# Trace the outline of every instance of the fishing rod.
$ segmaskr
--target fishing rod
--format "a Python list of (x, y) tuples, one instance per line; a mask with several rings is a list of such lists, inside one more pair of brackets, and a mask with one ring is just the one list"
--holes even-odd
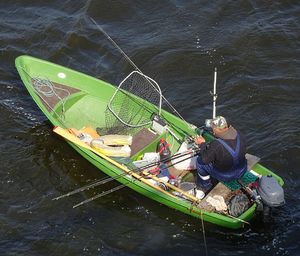
[[(52, 199), (53, 200), (58, 200), (62, 198), (68, 197), (70, 196), (84, 191), (107, 183), (113, 180), (116, 180), (125, 176), (129, 174), (127, 173), (122, 173), (112, 177), (110, 177), (98, 180), (82, 187), (74, 190), (62, 195)], [(161, 163), (166, 163), (179, 158), (189, 155), (189, 157), (175, 163), (166, 167), (170, 167), (177, 164), (181, 162), (189, 159), (195, 156), (198, 152), (196, 149), (191, 157), (191, 151), (187, 151), (179, 153), (176, 154), (172, 156), (161, 161), (150, 163), (140, 168), (136, 168), (131, 171), (131, 173), (136, 173), (138, 174), (146, 169), (148, 169), (152, 167), (155, 167)]]
[[(123, 56), (135, 69), (146, 77), (142, 71), (139, 68), (130, 58), (122, 49), (111, 37), (103, 28), (103, 27), (98, 24), (92, 17), (89, 17), (90, 19), (101, 33), (110, 41)], [(194, 129), (198, 128), (195, 125), (191, 124), (184, 119), (183, 117), (173, 106), (164, 96), (163, 94), (160, 94), (163, 99), (173, 112), (185, 122), (189, 127), (193, 127)], [(215, 117), (216, 113), (216, 101), (217, 97), (216, 90), (217, 70), (217, 68), (215, 68), (214, 81), (213, 106), (213, 118)], [(146, 80), (157, 90), (155, 86), (153, 86), (153, 83), (148, 79)]]
[[(98, 180), (91, 183), (85, 186), (74, 190), (58, 197), (51, 199), (53, 200), (57, 200), (83, 191), (97, 186), (102, 185), (109, 182), (110, 181), (115, 180), (117, 179), (125, 176), (129, 174), (127, 173), (122, 173), (112, 177), (110, 177)], [(191, 151), (187, 151), (179, 153), (178, 153), (168, 158), (164, 159), (164, 161), (159, 161), (151, 163), (148, 164), (142, 167), (133, 169), (131, 172), (134, 173), (139, 173), (145, 169), (146, 169), (157, 166), (158, 165), (161, 163), (166, 163), (168, 162), (184, 156), (192, 154), (191, 153)]]
[[(121, 48), (109, 35), (92, 17), (89, 17), (91, 21), (92, 21), (99, 31), (103, 33), (108, 40), (114, 45), (123, 56), (135, 69), (146, 77), (147, 77), (129, 57)], [(182, 116), (173, 106), (164, 96), (163, 94), (160, 94), (161, 96), (169, 107), (173, 110), (173, 112), (177, 114), (182, 120), (188, 124), (189, 124)], [(157, 90), (153, 84), (149, 79), (146, 80)]]
[[(129, 181), (114, 188), (104, 191), (101, 193), (93, 197), (83, 201), (73, 206), (73, 208), (75, 208), (82, 205), (87, 203), (104, 196), (121, 189), (127, 186), (128, 184), (136, 181), (140, 179), (135, 179)], [(169, 187), (174, 189), (176, 188), (177, 190), (180, 188), (175, 187), (169, 183), (159, 180), (159, 178), (149, 172), (148, 172), (143, 175), (143, 178), (147, 177), (151, 175), (153, 179), (155, 177), (157, 178), (155, 179), (159, 185), (159, 183), (166, 185), (164, 186)], [(187, 160), (191, 158), (191, 157), (187, 157), (175, 163), (173, 163), (167, 166), (168, 167), (170, 167), (179, 163)], [(193, 197), (193, 196), (188, 194), (187, 196)], [(194, 157), (195, 155), (194, 153), (192, 157)], [(186, 198), (191, 200), (193, 200), (190, 198)], [(183, 192), (180, 193), (184, 194)], [(128, 175), (127, 172), (126, 174)], [(80, 190), (79, 192), (81, 192)], [(77, 191), (76, 193), (78, 193)], [(75, 194), (74, 192), (73, 194)]]
[(126, 187), (126, 186), (129, 182), (125, 184), (122, 184), (116, 187), (106, 191), (104, 191), (101, 193), (95, 196), (81, 202), (73, 206), (73, 208), (76, 208), (82, 205), (87, 203), (104, 196), (114, 192), (123, 188)]

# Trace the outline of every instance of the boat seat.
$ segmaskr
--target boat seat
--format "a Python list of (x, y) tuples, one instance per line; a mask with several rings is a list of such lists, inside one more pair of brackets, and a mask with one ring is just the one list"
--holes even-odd
[(231, 190), (233, 191), (238, 190), (241, 188), (241, 184), (245, 185), (243, 186), (248, 186), (250, 184), (254, 182), (258, 179), (258, 176), (257, 176), (249, 171), (246, 171), (244, 175), (240, 178), (238, 180), (226, 181), (222, 181), (223, 184)]

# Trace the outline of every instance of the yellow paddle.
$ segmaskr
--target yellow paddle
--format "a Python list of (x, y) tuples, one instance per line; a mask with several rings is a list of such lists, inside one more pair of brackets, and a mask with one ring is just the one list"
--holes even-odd
[[(158, 186), (150, 182), (137, 173), (134, 172), (130, 170), (126, 167), (115, 161), (109, 157), (99, 152), (82, 141), (74, 135), (68, 132), (69, 131), (58, 126), (53, 129), (53, 131), (69, 141), (80, 146), (89, 150), (98, 155), (102, 158), (134, 177), (146, 184), (157, 190), (158, 190), (163, 193), (174, 198), (178, 198), (177, 197), (170, 193), (162, 189)], [(199, 199), (185, 192), (179, 188), (167, 182), (164, 182), (157, 177), (148, 173), (149, 172), (144, 172), (144, 174), (156, 181), (162, 183), (171, 189), (178, 192), (183, 196), (194, 202), (198, 202), (200, 200)]]
[(176, 198), (175, 196), (169, 193), (157, 186), (148, 181), (138, 174), (131, 171), (126, 167), (99, 152), (82, 141), (74, 135), (70, 133), (66, 130), (62, 128), (57, 126), (58, 127), (54, 127), (53, 131), (69, 141), (79, 146), (87, 149), (98, 155), (102, 158), (119, 168), (148, 185), (163, 193), (173, 197)]

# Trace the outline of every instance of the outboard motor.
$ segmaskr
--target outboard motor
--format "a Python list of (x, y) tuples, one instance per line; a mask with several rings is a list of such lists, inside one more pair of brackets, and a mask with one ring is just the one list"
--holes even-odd
[(283, 188), (279, 185), (275, 178), (271, 175), (266, 175), (268, 176), (263, 176), (260, 178), (258, 187), (256, 192), (257, 192), (256, 200), (257, 206), (258, 204), (257, 210), (263, 212), (265, 218), (270, 212), (271, 208), (277, 207), (281, 206), (285, 204)]

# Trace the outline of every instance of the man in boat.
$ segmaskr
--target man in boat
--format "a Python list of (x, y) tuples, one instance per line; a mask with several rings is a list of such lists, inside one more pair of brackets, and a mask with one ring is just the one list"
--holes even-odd
[(221, 116), (218, 116), (212, 120), (211, 125), (215, 139), (210, 143), (206, 143), (204, 138), (201, 136), (196, 137), (195, 142), (200, 148), (200, 152), (197, 159), (197, 185), (203, 192), (207, 192), (212, 188), (213, 184), (212, 179), (219, 181), (231, 181), (240, 178), (247, 170), (247, 162), (245, 157), (246, 151), (246, 143), (244, 138), (239, 131), (238, 131), (232, 126), (228, 124), (225, 118)]

